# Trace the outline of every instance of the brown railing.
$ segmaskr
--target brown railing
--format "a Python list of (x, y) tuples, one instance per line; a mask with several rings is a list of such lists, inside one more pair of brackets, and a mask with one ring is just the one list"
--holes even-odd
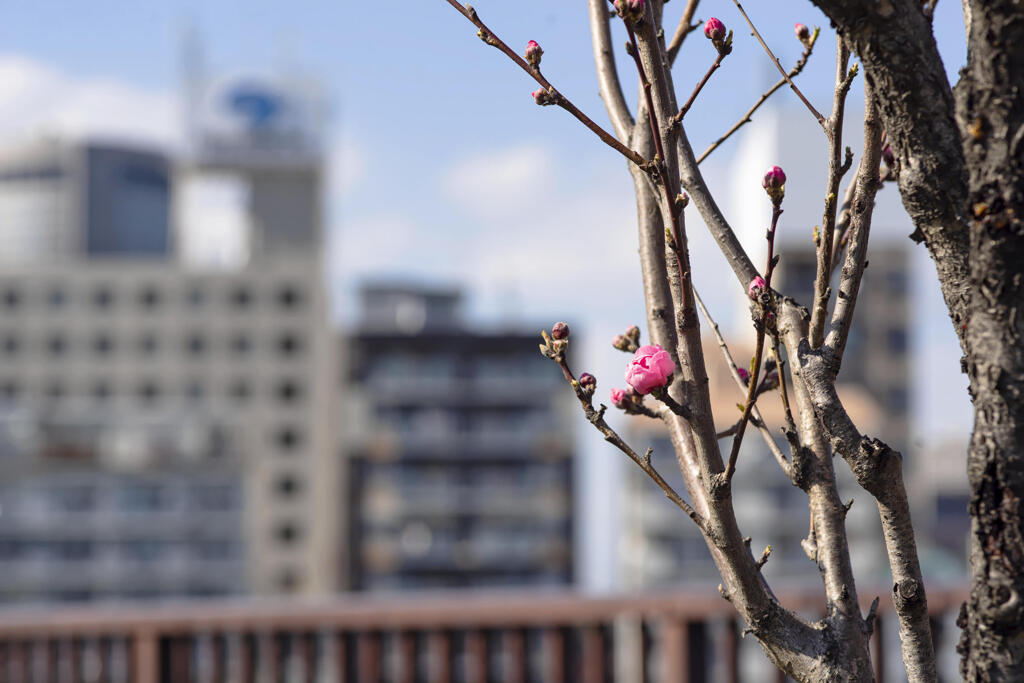
[[(751, 639), (742, 640), (731, 607), (712, 590), (621, 598), (592, 598), (561, 594), (492, 593), (483, 595), (344, 597), (315, 602), (244, 601), (170, 605), (0, 611), (0, 683), (337, 683), (560, 683), (672, 683), (717, 680), (740, 681), (740, 653), (758, 647)], [(884, 680), (886, 662), (899, 663), (890, 607), (884, 593), (874, 643), (877, 679)], [(952, 647), (941, 627), (964, 598), (963, 589), (931, 589), (928, 597), (940, 650)], [(784, 605), (812, 615), (822, 607), (817, 593), (800, 592), (780, 596)]]

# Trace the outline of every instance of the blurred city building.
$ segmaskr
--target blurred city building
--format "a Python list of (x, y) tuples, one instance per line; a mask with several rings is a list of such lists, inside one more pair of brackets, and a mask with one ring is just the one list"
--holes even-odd
[[(329, 322), (322, 259), (322, 163), (315, 130), (304, 129), (291, 113), (310, 104), (273, 81), (234, 78), (203, 88), (204, 113), (192, 122), (193, 142), (186, 154), (173, 158), (123, 145), (49, 142), (0, 157), (0, 232), (4, 265), (0, 272), (0, 472), (0, 601), (108, 599), (242, 593), (325, 592), (335, 589), (339, 538), (333, 369), (335, 341)], [(235, 212), (246, 248), (243, 259), (227, 264), (185, 258), (183, 238), (224, 227), (203, 224), (202, 208), (190, 211), (180, 189), (215, 175), (247, 188)]]
[(342, 376), (348, 458), (347, 503), (351, 554), (347, 585), (358, 590), (568, 584), (573, 580), (573, 482), (572, 399), (559, 372), (536, 351), (538, 335), (531, 330), (481, 332), (468, 325), (460, 313), (461, 295), (458, 290), (382, 284), (362, 288), (362, 319), (348, 342), (348, 362)]

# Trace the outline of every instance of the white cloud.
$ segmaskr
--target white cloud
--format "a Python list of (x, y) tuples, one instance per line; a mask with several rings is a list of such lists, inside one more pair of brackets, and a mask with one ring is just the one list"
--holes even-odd
[(174, 92), (143, 88), (102, 78), (76, 78), (29, 59), (14, 55), (0, 55), (0, 132), (6, 140), (29, 140), (41, 136), (56, 136), (75, 139), (86, 137), (124, 139), (167, 147), (177, 147), (182, 140), (181, 116)]
[(528, 144), (489, 152), (463, 160), (450, 169), (444, 176), (443, 185), (446, 194), (457, 204), (472, 211), (489, 213), (495, 210), (535, 203), (540, 195), (549, 188), (553, 177), (552, 168), (554, 161), (550, 152), (540, 145)]

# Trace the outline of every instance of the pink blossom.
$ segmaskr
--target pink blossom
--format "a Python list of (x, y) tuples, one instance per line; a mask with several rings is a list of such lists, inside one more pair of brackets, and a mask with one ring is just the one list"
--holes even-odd
[(712, 17), (706, 23), (704, 27), (704, 33), (707, 38), (713, 41), (720, 41), (724, 39), (726, 34), (726, 27), (718, 18)]
[(623, 389), (617, 388), (613, 388), (610, 392), (610, 398), (613, 405), (620, 408), (624, 406), (626, 401), (626, 393)]
[(645, 345), (638, 349), (626, 370), (625, 376), (626, 382), (640, 394), (646, 394), (654, 389), (665, 386), (674, 372), (675, 366), (669, 354), (659, 345)]
[(748, 286), (748, 296), (752, 299), (756, 299), (759, 297), (760, 293), (764, 291), (766, 287), (766, 281), (759, 275), (752, 279)]
[(530, 40), (527, 44), (524, 55), (525, 60), (533, 67), (539, 66), (543, 52), (543, 51), (539, 44), (535, 40)]
[(737, 368), (737, 372), (740, 378), (744, 384), (749, 384), (750, 372), (744, 368)]

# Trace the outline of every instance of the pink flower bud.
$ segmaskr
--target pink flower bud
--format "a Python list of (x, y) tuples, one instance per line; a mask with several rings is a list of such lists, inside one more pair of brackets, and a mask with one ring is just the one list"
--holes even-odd
[(786, 179), (785, 172), (778, 166), (776, 165), (769, 168), (766, 172), (763, 179), (762, 185), (775, 205), (779, 205), (784, 195)]
[(546, 106), (555, 104), (555, 100), (547, 90), (543, 88), (539, 88), (531, 93), (531, 95), (535, 101), (535, 103), (541, 106)]
[(763, 186), (765, 189), (774, 188), (779, 188), (784, 186), (786, 181), (786, 176), (783, 170), (778, 166), (776, 165), (769, 168), (764, 175)]
[(755, 300), (759, 298), (760, 294), (766, 289), (766, 281), (759, 275), (752, 279), (748, 286), (748, 295), (750, 298)]
[(744, 384), (749, 384), (750, 372), (744, 368), (737, 368), (737, 372), (740, 378)]
[(807, 26), (801, 23), (795, 23), (795, 35), (802, 43), (806, 44), (810, 37), (810, 31)]
[(640, 330), (637, 325), (633, 325), (628, 327), (624, 334), (628, 338), (635, 342), (639, 341), (640, 334)]
[(535, 40), (530, 40), (527, 44), (524, 55), (525, 59), (530, 66), (535, 68), (539, 66), (540, 64), (543, 51), (539, 44)]
[(552, 327), (551, 336), (557, 340), (569, 338), (569, 326), (564, 322), (558, 322)]
[(610, 394), (610, 399), (613, 405), (618, 408), (622, 408), (626, 405), (627, 397), (626, 393), (623, 389), (617, 388), (612, 388)]
[(615, 0), (614, 5), (620, 16), (624, 18), (628, 18), (634, 21), (638, 21), (643, 17), (644, 9), (644, 0)]
[(669, 354), (660, 345), (646, 345), (639, 348), (627, 367), (625, 375), (626, 382), (639, 394), (646, 394), (653, 390), (667, 385), (675, 370), (674, 364)]
[(629, 351), (629, 340), (625, 336), (620, 334), (613, 337), (612, 344), (613, 348), (623, 351)]
[(713, 17), (707, 21), (704, 27), (704, 33), (706, 37), (716, 43), (720, 42), (726, 37), (726, 26), (718, 19)]
[(595, 390), (597, 381), (595, 377), (589, 373), (585, 372), (580, 375), (578, 381), (579, 385), (588, 393), (591, 393)]

